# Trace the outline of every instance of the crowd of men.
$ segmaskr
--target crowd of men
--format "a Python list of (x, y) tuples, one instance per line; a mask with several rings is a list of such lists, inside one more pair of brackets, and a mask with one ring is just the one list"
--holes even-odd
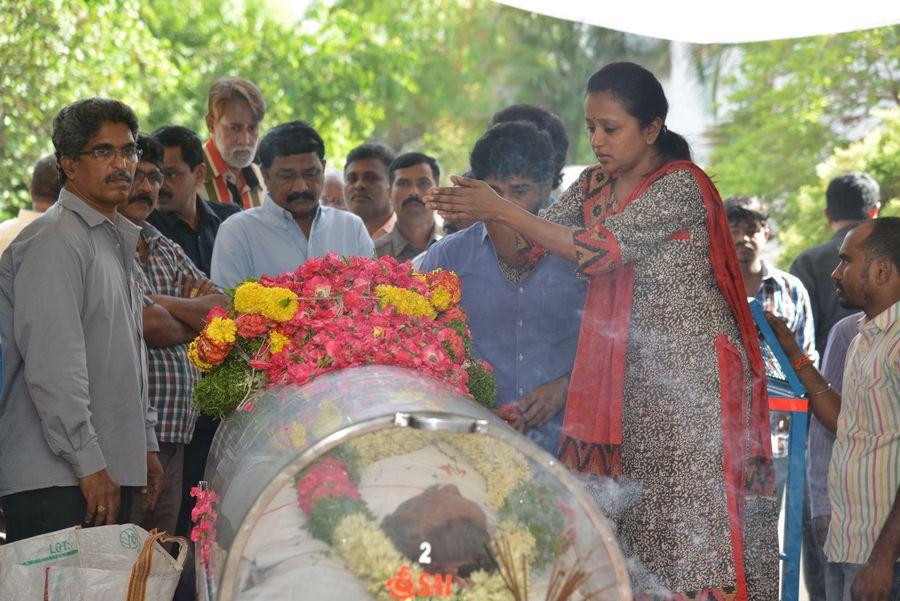
[[(242, 78), (223, 78), (208, 90), (206, 142), (188, 128), (171, 124), (142, 135), (134, 111), (118, 101), (93, 98), (68, 105), (53, 119), (53, 153), (35, 164), (30, 191), (34, 205), (0, 227), (0, 332), (3, 354), (3, 391), (0, 400), (0, 494), (9, 542), (79, 524), (96, 525), (128, 521), (185, 535), (190, 529), (190, 488), (201, 479), (217, 422), (194, 411), (190, 397), (201, 376), (188, 359), (188, 343), (200, 332), (209, 309), (227, 304), (226, 290), (249, 278), (292, 271), (306, 260), (330, 253), (371, 257), (389, 255), (427, 271), (443, 267), (460, 275), (476, 354), (494, 365), (500, 406), (514, 406), (515, 426), (551, 454), (557, 451), (587, 285), (570, 263), (551, 255), (530, 271), (519, 271), (498, 258), (484, 224), (442, 222), (422, 199), (442, 179), (438, 160), (421, 152), (394, 153), (384, 144), (365, 143), (350, 151), (340, 171), (330, 166), (325, 142), (313, 126), (300, 120), (274, 125), (262, 136), (267, 106), (257, 86)], [(839, 415), (852, 431), (813, 420), (808, 458), (807, 583), (813, 599), (824, 599), (826, 565), (858, 567), (874, 558), (895, 562), (900, 549), (886, 550), (877, 535), (849, 545), (833, 533), (835, 521), (852, 537), (862, 520), (900, 529), (900, 462), (900, 231), (897, 218), (874, 219), (880, 207), (878, 184), (866, 174), (852, 173), (837, 177), (827, 189), (824, 215), (835, 237), (799, 256), (788, 274), (762, 258), (772, 230), (764, 201), (748, 196), (726, 198), (725, 204), (747, 294), (783, 320), (799, 353), (821, 369), (832, 389), (844, 392)], [(469, 177), (485, 181), (506, 199), (535, 214), (549, 205), (561, 181), (569, 141), (563, 124), (550, 110), (517, 104), (497, 113), (471, 151)], [(853, 427), (878, 440), (870, 452), (893, 458), (888, 504), (873, 490), (836, 486), (866, 467), (848, 457), (845, 446), (860, 444)], [(850, 233), (865, 262), (882, 262), (878, 277), (853, 282), (842, 275), (851, 256), (844, 240)], [(878, 363), (853, 340), (866, 336), (874, 323)], [(773, 415), (773, 432), (787, 431), (787, 415)], [(775, 449), (777, 473), (783, 485), (783, 449)], [(839, 299), (834, 283), (856, 296)], [(886, 419), (866, 421), (875, 406)], [(852, 372), (852, 387), (840, 377)]]

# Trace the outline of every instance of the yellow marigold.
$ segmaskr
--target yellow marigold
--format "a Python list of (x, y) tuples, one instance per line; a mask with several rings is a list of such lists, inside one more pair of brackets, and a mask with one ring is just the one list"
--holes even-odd
[(404, 315), (426, 317), (433, 319), (437, 318), (437, 313), (431, 303), (422, 295), (414, 291), (398, 287), (385, 285), (380, 285), (376, 287), (376, 294), (378, 297), (382, 308), (389, 307), (393, 307), (398, 312)]
[(268, 337), (270, 355), (271, 354), (280, 353), (284, 346), (290, 343), (291, 339), (277, 331), (271, 330)]
[(451, 292), (443, 287), (439, 287), (434, 290), (429, 300), (433, 307), (438, 311), (444, 311), (450, 307), (453, 303), (453, 296)]
[(201, 360), (197, 349), (198, 339), (194, 339), (189, 346), (189, 358), (193, 365), (203, 372), (209, 372), (214, 366)]
[(234, 344), (236, 341), (236, 334), (237, 328), (235, 322), (229, 318), (221, 317), (216, 317), (206, 325), (204, 334), (212, 341), (217, 344)]
[(288, 321), (293, 318), (298, 306), (298, 301), (295, 294), (289, 289), (277, 287), (266, 287), (252, 280), (243, 284), (236, 289), (234, 297), (234, 306), (237, 311), (244, 314), (258, 314), (278, 322)]

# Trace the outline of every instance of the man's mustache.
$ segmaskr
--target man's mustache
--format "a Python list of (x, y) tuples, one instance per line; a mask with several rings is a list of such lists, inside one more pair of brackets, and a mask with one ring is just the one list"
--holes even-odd
[(105, 183), (112, 183), (118, 181), (123, 181), (132, 184), (133, 178), (128, 172), (124, 171), (117, 171), (110, 174), (104, 179)]
[(300, 200), (312, 201), (316, 200), (315, 196), (312, 192), (306, 191), (308, 192), (295, 192), (290, 194), (286, 199), (287, 202), (292, 202)]
[(401, 207), (405, 207), (408, 204), (412, 202), (417, 202), (423, 206), (425, 206), (423, 200), (418, 195), (414, 195), (409, 197), (402, 202)]
[(128, 203), (132, 204), (140, 202), (143, 202), (152, 207), (153, 205), (153, 200), (150, 195), (145, 193), (140, 194), (133, 197), (129, 198)]

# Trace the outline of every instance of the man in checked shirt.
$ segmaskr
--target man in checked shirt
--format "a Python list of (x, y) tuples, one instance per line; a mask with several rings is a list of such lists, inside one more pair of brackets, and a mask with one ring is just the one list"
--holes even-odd
[(197, 415), (191, 403), (193, 389), (199, 380), (199, 373), (188, 360), (188, 344), (203, 327), (206, 314), (214, 306), (226, 306), (227, 300), (200, 271), (179, 246), (164, 236), (144, 219), (155, 209), (162, 181), (163, 147), (152, 138), (140, 134), (136, 143), (142, 154), (138, 163), (127, 203), (120, 207), (120, 213), (141, 228), (136, 259), (144, 289), (145, 306), (143, 310), (144, 338), (149, 349), (148, 356), (149, 397), (158, 414), (156, 433), (160, 446), (159, 459), (165, 471), (164, 485), (156, 506), (150, 510), (136, 498), (136, 516), (143, 512), (142, 526), (149, 530), (154, 528), (174, 534), (181, 504), (184, 449), (192, 437)]

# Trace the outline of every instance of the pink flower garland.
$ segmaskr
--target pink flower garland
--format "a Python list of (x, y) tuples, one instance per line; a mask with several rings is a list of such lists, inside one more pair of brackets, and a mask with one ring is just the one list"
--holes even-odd
[(207, 570), (212, 558), (212, 549), (216, 539), (215, 525), (218, 515), (212, 506), (221, 499), (213, 490), (203, 490), (197, 485), (190, 490), (190, 496), (197, 499), (191, 513), (191, 520), (195, 524), (191, 532), (190, 537), (193, 542), (199, 543), (201, 560)]
[(332, 254), (305, 263), (292, 273), (260, 278), (261, 286), (288, 288), (298, 296), (299, 304), (293, 320), (280, 324), (266, 323), (257, 316), (241, 315), (236, 318), (239, 336), (260, 336), (267, 331), (274, 331), (290, 340), (278, 352), (260, 353), (249, 365), (266, 373), (269, 386), (279, 383), (305, 384), (315, 377), (341, 368), (372, 364), (394, 365), (416, 369), (432, 377), (450, 383), (462, 392), (467, 392), (468, 375), (464, 367), (466, 357), (462, 335), (446, 325), (455, 320), (466, 323), (466, 316), (455, 303), (434, 320), (397, 313), (381, 308), (374, 292), (377, 286), (386, 285), (412, 290), (429, 299), (440, 287), (454, 302), (458, 302), (458, 277), (448, 273), (429, 282), (428, 278), (414, 275), (409, 263), (399, 263), (389, 256), (374, 260), (357, 257), (342, 259)]

